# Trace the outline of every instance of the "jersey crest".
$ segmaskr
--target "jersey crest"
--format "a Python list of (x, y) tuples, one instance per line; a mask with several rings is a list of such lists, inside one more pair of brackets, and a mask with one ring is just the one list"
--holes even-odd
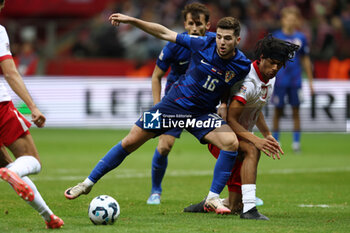
[(266, 86), (261, 86), (261, 95), (262, 99), (266, 99), (268, 90), (268, 87)]
[(227, 83), (235, 77), (235, 75), (234, 71), (226, 71), (225, 76), (225, 82)]

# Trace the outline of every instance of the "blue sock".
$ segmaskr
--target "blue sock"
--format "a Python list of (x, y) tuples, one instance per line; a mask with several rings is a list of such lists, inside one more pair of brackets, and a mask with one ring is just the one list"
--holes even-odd
[(151, 192), (153, 193), (157, 193), (161, 194), (162, 190), (161, 185), (163, 178), (165, 174), (168, 163), (168, 156), (163, 156), (159, 153), (157, 149), (156, 149), (154, 153), (153, 159), (152, 162), (152, 188)]
[(273, 137), (279, 142), (279, 140), (280, 132), (278, 131), (274, 131), (273, 133)]
[(118, 167), (129, 153), (122, 148), (121, 144), (121, 140), (120, 142), (108, 151), (106, 155), (102, 158), (91, 172), (88, 178), (95, 183), (103, 176), (110, 171), (115, 168)]
[(299, 143), (300, 141), (301, 134), (300, 131), (293, 131), (293, 142), (295, 142)]
[(238, 152), (237, 151), (233, 152), (229, 151), (225, 151), (221, 150), (215, 166), (214, 171), (213, 179), (210, 191), (215, 193), (220, 194), (224, 188), (231, 174), (231, 171), (235, 163), (236, 158), (238, 154)]

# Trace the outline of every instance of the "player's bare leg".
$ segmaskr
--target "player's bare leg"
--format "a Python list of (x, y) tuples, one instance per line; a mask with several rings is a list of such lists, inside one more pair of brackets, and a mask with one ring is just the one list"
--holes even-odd
[[(22, 177), (32, 174), (38, 173), (42, 169), (39, 160), (39, 156), (37, 151), (33, 140), (31, 135), (27, 134), (22, 136), (17, 139), (10, 145), (8, 147), (13, 154), (17, 159), (13, 162), (11, 160), (10, 167), (5, 167), (1, 168), (0, 175), (1, 178), (9, 183), (17, 193), (20, 196), (25, 200), (30, 201), (34, 200), (34, 194), (32, 189), (22, 179)], [(1, 152), (1, 156), (4, 164), (11, 159), (8, 154), (5, 148), (2, 146)]]
[(231, 209), (231, 213), (234, 214), (240, 214), (242, 210), (243, 206), (242, 201), (242, 196), (240, 193), (234, 192), (229, 192), (229, 196), (222, 203), (230, 209)]
[(26, 134), (28, 135), (23, 135), (10, 145), (9, 144), (8, 148), (13, 154), (16, 158), (26, 155), (30, 155), (34, 157), (40, 162), (39, 154), (34, 142), (33, 138), (32, 138), (31, 134)]
[(17, 159), (13, 162), (10, 170), (14, 172), (20, 177), (26, 176), (32, 174), (36, 174), (40, 172), (41, 168), (40, 160), (38, 152), (31, 135), (27, 134), (22, 136), (10, 145), (9, 144), (8, 148)]
[(107, 173), (120, 165), (126, 157), (129, 154), (134, 151), (147, 141), (155, 136), (155, 133), (148, 131), (142, 129), (135, 124), (131, 129), (128, 135), (121, 141), (107, 152), (107, 153), (97, 164), (90, 174), (82, 183), (78, 183), (76, 186), (68, 188), (64, 193), (65, 197), (68, 199), (74, 199), (78, 197), (83, 194), (88, 194), (91, 190), (94, 184)]
[(164, 134), (159, 137), (159, 142), (152, 160), (152, 188), (151, 193), (147, 201), (147, 204), (156, 205), (160, 204), (161, 200), (161, 196), (162, 190), (161, 185), (167, 166), (168, 161), (167, 157), (171, 150), (175, 142), (175, 137), (171, 135), (168, 135)]
[(13, 162), (13, 161), (7, 151), (5, 147), (4, 146), (0, 146), (0, 168), (5, 167), (9, 164)]
[(175, 143), (176, 138), (174, 136), (170, 135), (162, 134), (164, 135), (159, 136), (159, 142), (157, 148), (159, 152), (161, 155), (165, 155), (169, 154), (172, 148)]
[(155, 136), (155, 133), (153, 133), (149, 131), (144, 130), (139, 127), (135, 125), (134, 124), (129, 133), (122, 141), (122, 147), (129, 153), (131, 153), (137, 149), (147, 141)]
[(242, 191), (243, 211), (240, 217), (244, 219), (266, 220), (270, 220), (265, 216), (260, 214), (256, 208), (256, 186), (257, 168), (260, 157), (260, 151), (252, 144), (248, 142), (244, 141), (240, 141), (240, 149), (245, 155), (241, 169)]

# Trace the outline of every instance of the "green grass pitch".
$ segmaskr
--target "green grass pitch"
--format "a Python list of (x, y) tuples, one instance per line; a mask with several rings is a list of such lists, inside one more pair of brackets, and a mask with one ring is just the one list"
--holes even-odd
[[(215, 160), (203, 145), (199, 144), (194, 137), (185, 132), (176, 143), (169, 157), (169, 165), (163, 184), (162, 204), (158, 206), (150, 206), (146, 204), (151, 184), (150, 172), (152, 156), (158, 140), (151, 140), (126, 159), (120, 167), (110, 172), (97, 183), (89, 195), (80, 197), (75, 200), (66, 200), (63, 194), (65, 189), (83, 180), (103, 155), (115, 144), (126, 135), (127, 131), (109, 130), (51, 129), (32, 129), (32, 134), (35, 140), (40, 154), (43, 167), (39, 175), (31, 176), (45, 200), (52, 210), (65, 221), (65, 226), (60, 232), (170, 232), (342, 232), (350, 232), (350, 134), (337, 134), (323, 133), (302, 135), (302, 154), (296, 155), (290, 149), (291, 135), (287, 133), (282, 135), (282, 143), (285, 155), (279, 162), (262, 155), (258, 171), (257, 196), (264, 200), (264, 205), (259, 207), (259, 211), (269, 217), (271, 221), (258, 221), (242, 220), (236, 215), (220, 216), (213, 214), (199, 214), (183, 213), (183, 208), (204, 198), (210, 187)], [(0, 181), (0, 232), (47, 232), (43, 220), (33, 209), (17, 196), (7, 183)], [(101, 194), (106, 194), (115, 198), (121, 206), (121, 215), (113, 226), (95, 226), (89, 220), (87, 211), (90, 200)], [(226, 187), (221, 196), (225, 197), (227, 193)], [(322, 207), (317, 205), (327, 205)]]

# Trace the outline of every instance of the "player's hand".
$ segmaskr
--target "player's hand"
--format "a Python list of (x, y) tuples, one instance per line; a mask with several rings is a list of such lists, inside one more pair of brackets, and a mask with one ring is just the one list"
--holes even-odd
[(132, 17), (118, 13), (116, 13), (112, 14), (109, 18), (109, 20), (113, 26), (119, 26), (120, 23), (126, 23), (131, 22), (129, 21), (133, 18)]
[(227, 110), (228, 112), (227, 107), (227, 105), (225, 104), (221, 105), (220, 105), (217, 111), (217, 113), (223, 120), (227, 121)]
[(280, 154), (284, 155), (284, 152), (280, 146), (280, 145), (276, 139), (271, 135), (269, 135), (265, 138), (268, 140), (274, 142), (274, 145), (277, 145), (277, 148)]
[(45, 126), (46, 119), (44, 115), (42, 114), (38, 108), (33, 108), (35, 109), (31, 109), (32, 115), (32, 121), (37, 127), (41, 128)]
[(270, 140), (266, 138), (259, 138), (254, 144), (259, 150), (264, 152), (267, 156), (271, 157), (274, 159), (280, 159), (280, 157), (279, 153), (283, 153), (283, 152), (279, 145), (277, 141)]

